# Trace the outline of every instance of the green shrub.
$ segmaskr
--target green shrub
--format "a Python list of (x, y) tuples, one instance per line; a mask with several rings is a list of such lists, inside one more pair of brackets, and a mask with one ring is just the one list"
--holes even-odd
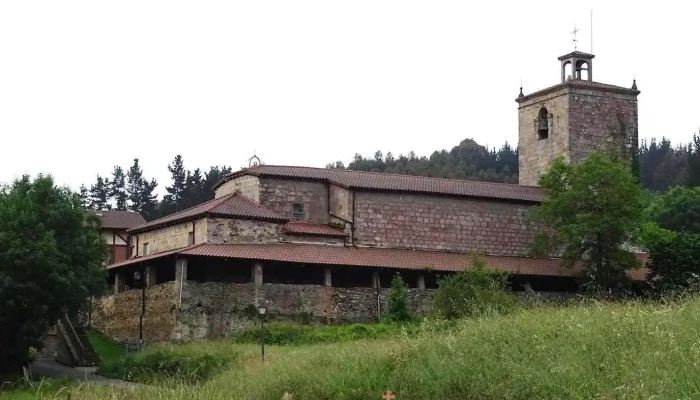
[(392, 322), (405, 322), (410, 320), (411, 316), (409, 308), (409, 290), (399, 273), (396, 273), (392, 280), (391, 287), (387, 294), (387, 312), (385, 316), (385, 320)]
[(182, 346), (164, 346), (147, 350), (141, 353), (128, 354), (128, 356), (103, 363), (100, 369), (100, 374), (109, 377), (144, 383), (155, 383), (159, 381), (174, 380), (190, 384), (201, 382), (221, 371), (232, 361), (232, 352), (221, 353), (201, 348)]
[(653, 223), (649, 223), (644, 228), (644, 241), (649, 253), (648, 265), (650, 272), (649, 276), (653, 285), (660, 291), (681, 290), (691, 287), (695, 288), (700, 280), (700, 235), (686, 232), (675, 232), (664, 229)]
[(471, 268), (453, 275), (443, 278), (439, 282), (439, 286), (435, 293), (434, 300), (434, 306), (437, 313), (441, 316), (447, 318), (455, 318), (507, 313), (515, 307), (517, 302), (514, 296), (506, 291), (508, 274), (485, 269), (485, 261), (482, 257), (473, 256)]
[[(404, 332), (412, 332), (418, 329), (417, 326), (404, 326), (388, 323), (312, 326), (287, 323), (271, 323), (265, 325), (265, 344), (282, 346), (342, 342), (363, 339), (371, 339), (388, 337)], [(260, 343), (261, 334), (260, 325), (255, 325), (234, 335), (233, 340), (237, 343)]]

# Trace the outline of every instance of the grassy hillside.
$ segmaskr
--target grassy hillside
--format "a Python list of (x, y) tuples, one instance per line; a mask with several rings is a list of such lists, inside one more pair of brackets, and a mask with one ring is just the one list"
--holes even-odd
[[(267, 363), (261, 364), (258, 345), (223, 342), (182, 346), (175, 350), (185, 354), (210, 350), (235, 354), (235, 360), (225, 371), (196, 387), (169, 382), (161, 388), (131, 393), (112, 393), (119, 398), (207, 399), (280, 400), (288, 392), (287, 399), (377, 399), (388, 389), (393, 391), (397, 399), (692, 399), (700, 396), (700, 299), (670, 305), (650, 304), (598, 304), (568, 308), (544, 308), (522, 311), (512, 315), (486, 319), (461, 321), (457, 326), (446, 331), (435, 323), (426, 323), (420, 334), (400, 335), (385, 339), (267, 348)], [(104, 392), (73, 386), (71, 399), (111, 398)]]

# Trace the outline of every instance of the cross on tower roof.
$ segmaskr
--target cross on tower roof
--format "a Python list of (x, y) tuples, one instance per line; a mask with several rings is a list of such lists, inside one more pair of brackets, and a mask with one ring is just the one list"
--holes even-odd
[(574, 25), (574, 30), (570, 33), (573, 35), (573, 39), (575, 50), (577, 50), (577, 42), (578, 44), (577, 34), (579, 31), (576, 27), (576, 25)]

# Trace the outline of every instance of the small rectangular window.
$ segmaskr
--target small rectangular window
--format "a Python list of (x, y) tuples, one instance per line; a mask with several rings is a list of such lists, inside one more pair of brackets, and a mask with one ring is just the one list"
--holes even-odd
[(301, 203), (293, 203), (292, 214), (292, 216), (293, 220), (302, 221), (302, 220), (306, 220), (306, 213), (305, 204)]
[(193, 245), (194, 243), (194, 232), (188, 232), (188, 245)]
[(143, 246), (143, 254), (141, 255), (145, 256), (149, 255), (149, 243), (144, 243)]

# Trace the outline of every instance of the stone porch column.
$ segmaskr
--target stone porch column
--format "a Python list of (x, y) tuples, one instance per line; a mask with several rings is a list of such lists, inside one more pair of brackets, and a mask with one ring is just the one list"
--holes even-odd
[(187, 283), (187, 276), (188, 262), (186, 258), (179, 258), (175, 260), (175, 306), (177, 311), (175, 314), (175, 322), (171, 336), (171, 340), (180, 341), (183, 339), (183, 329), (181, 313), (183, 309), (187, 310), (187, 303), (183, 304), (183, 293), (186, 289)]
[(256, 307), (261, 305), (262, 297), (260, 290), (263, 284), (263, 266), (261, 262), (255, 262), (251, 270), (251, 280), (254, 285), (254, 299)]
[(372, 288), (376, 290), (376, 316), (378, 321), (381, 321), (382, 310), (381, 312), (382, 305), (380, 292), (381, 287), (380, 274), (378, 270), (373, 272), (372, 277)]
[(332, 278), (331, 269), (329, 268), (325, 268), (324, 273), (324, 285), (328, 287), (331, 287), (332, 285)]
[(177, 307), (179, 309), (181, 308), (182, 300), (182, 293), (186, 285), (187, 277), (187, 259), (183, 258), (175, 260), (175, 288)]
[(425, 290), (425, 278), (424, 274), (420, 274), (417, 279), (417, 288), (421, 290)]
[(326, 321), (329, 325), (332, 321), (333, 317), (333, 294), (332, 279), (331, 268), (325, 268), (324, 273), (325, 298), (326, 304)]
[(147, 266), (145, 269), (145, 279), (146, 287), (148, 288), (152, 287), (156, 285), (156, 268), (153, 266)]
[(119, 271), (115, 273), (114, 291), (116, 295), (116, 293), (119, 293), (124, 292), (125, 288), (125, 277), (124, 272)]
[(372, 288), (380, 288), (380, 282), (379, 271), (374, 271), (372, 275)]

